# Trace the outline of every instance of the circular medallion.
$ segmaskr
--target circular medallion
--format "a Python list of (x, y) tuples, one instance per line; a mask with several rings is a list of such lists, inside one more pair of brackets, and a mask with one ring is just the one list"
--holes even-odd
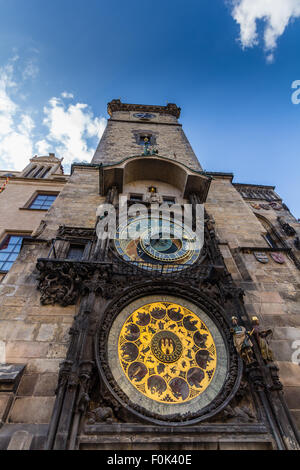
[(160, 301), (162, 302), (152, 302), (142, 306), (133, 311), (123, 324), (118, 339), (118, 350), (119, 362), (125, 375), (131, 384), (142, 394), (155, 401), (163, 403), (182, 403), (194, 399), (205, 391), (212, 381), (216, 370), (218, 357), (216, 346), (212, 335), (206, 324), (191, 310), (177, 303)]
[(177, 361), (181, 356), (183, 351), (183, 347), (179, 337), (175, 334), (169, 331), (160, 331), (154, 335), (151, 341), (151, 350), (154, 356), (160, 361), (164, 363), (172, 363)]
[(141, 267), (145, 269), (161, 269), (162, 264), (166, 265), (165, 272), (177, 270), (180, 270), (193, 264), (197, 261), (202, 247), (196, 238), (194, 233), (177, 222), (169, 222), (169, 219), (157, 218), (138, 217), (129, 219), (127, 224), (121, 225), (118, 228), (115, 243), (116, 252), (126, 261), (135, 262)]
[[(124, 407), (139, 419), (145, 419), (155, 424), (168, 424), (178, 426), (197, 423), (214, 415), (223, 409), (232, 399), (238, 389), (242, 373), (242, 363), (238, 356), (234, 347), (227, 318), (218, 305), (199, 290), (182, 288), (179, 284), (165, 284), (164, 288), (168, 293), (163, 294), (161, 285), (157, 283), (133, 286), (129, 293), (112, 304), (105, 313), (97, 335), (97, 365), (103, 381), (111, 395)], [(178, 293), (177, 297), (171, 294), (175, 288)]]

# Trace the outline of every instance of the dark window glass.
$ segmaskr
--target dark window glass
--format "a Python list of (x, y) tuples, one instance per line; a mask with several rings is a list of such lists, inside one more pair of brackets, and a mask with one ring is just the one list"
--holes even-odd
[(8, 235), (0, 245), (0, 271), (8, 272), (17, 258), (20, 251), (23, 238), (22, 236), (16, 236)]
[(273, 239), (269, 233), (267, 233), (264, 237), (270, 246), (270, 247), (275, 248), (277, 248), (276, 242)]
[(77, 260), (79, 261), (82, 259), (85, 247), (84, 245), (71, 244), (68, 252), (67, 259)]
[(31, 177), (35, 170), (36, 170), (37, 166), (35, 166), (37, 165), (33, 166), (25, 176), (27, 177)]
[(51, 169), (51, 167), (50, 167), (48, 168), (47, 168), (43, 174), (42, 173), (41, 178), (47, 178), (48, 175)]
[(33, 177), (35, 178), (39, 178), (41, 174), (44, 170), (44, 169), (43, 165), (42, 167), (40, 167), (36, 173), (35, 173)]
[(175, 204), (175, 198), (173, 197), (169, 197), (165, 196), (167, 197), (163, 197), (163, 202), (169, 204)]
[(131, 194), (130, 197), (130, 201), (138, 202), (142, 202), (143, 200), (143, 195), (141, 194)]
[(55, 200), (57, 196), (55, 195), (54, 195), (41, 194), (37, 195), (33, 202), (31, 204), (29, 208), (32, 209), (39, 209), (48, 210), (51, 206)]

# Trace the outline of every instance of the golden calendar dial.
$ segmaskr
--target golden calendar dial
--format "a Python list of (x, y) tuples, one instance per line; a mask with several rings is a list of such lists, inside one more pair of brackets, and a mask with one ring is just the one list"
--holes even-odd
[(213, 337), (205, 323), (192, 311), (176, 303), (164, 302), (152, 302), (137, 309), (132, 313), (122, 326), (118, 341), (118, 354), (121, 367), (128, 380), (140, 393), (157, 402), (172, 404), (187, 402), (197, 397), (205, 391), (213, 379), (217, 364), (217, 353)]

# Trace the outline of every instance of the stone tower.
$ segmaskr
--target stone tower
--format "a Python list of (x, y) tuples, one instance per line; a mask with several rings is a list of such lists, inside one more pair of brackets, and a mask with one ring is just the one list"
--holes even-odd
[[(60, 176), (61, 187), (53, 204), (45, 210), (42, 220), (35, 218), (31, 232), (22, 237), (21, 228), (6, 227), (0, 235), (0, 257), (11, 256), (18, 243), (20, 254), (8, 271), (3, 270), (0, 291), (2, 306), (0, 311), (2, 360), (0, 372), (1, 448), (129, 450), (151, 449), (299, 449), (300, 377), (296, 348), (300, 338), (299, 275), (299, 224), (271, 186), (233, 183), (233, 173), (204, 173), (179, 123), (180, 109), (174, 103), (163, 106), (126, 104), (114, 99), (107, 105), (110, 119), (91, 163), (73, 163), (70, 176)], [(104, 203), (119, 212), (121, 197), (129, 213), (126, 222), (116, 219), (117, 232), (113, 238), (99, 238), (99, 227), (105, 227), (106, 218), (98, 209)], [(13, 194), (13, 186), (36, 184), (29, 169), (13, 176), (3, 194)], [(197, 244), (194, 231), (198, 206), (204, 206), (203, 246)], [(189, 203), (194, 223), (182, 230), (182, 221), (175, 217), (175, 211)], [(47, 203), (46, 186), (52, 187), (58, 177), (45, 178), (40, 205)], [(169, 219), (162, 210), (150, 218), (152, 205), (170, 210)], [(171, 223), (171, 235), (165, 235), (165, 220)], [(37, 206), (34, 199), (26, 205), (29, 212)], [(144, 230), (129, 232), (138, 225)]]

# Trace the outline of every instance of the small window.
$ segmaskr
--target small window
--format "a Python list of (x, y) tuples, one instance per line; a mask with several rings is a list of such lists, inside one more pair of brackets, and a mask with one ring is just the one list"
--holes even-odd
[(264, 235), (265, 240), (267, 241), (270, 246), (270, 247), (275, 248), (277, 248), (277, 244), (276, 243), (273, 239), (269, 233), (265, 234), (267, 235)]
[(141, 194), (130, 194), (130, 201), (137, 202), (143, 202), (143, 195)]
[(168, 204), (170, 205), (175, 204), (175, 197), (168, 196), (164, 196), (166, 197), (163, 197), (163, 202)]
[(144, 145), (148, 143), (149, 146), (151, 143), (151, 138), (152, 136), (148, 134), (149, 135), (140, 135), (139, 138), (140, 138), (139, 143), (140, 145)]
[(41, 177), (41, 173), (45, 170), (44, 166), (41, 166), (33, 176), (33, 178), (39, 178)]
[(48, 167), (41, 176), (41, 178), (47, 178), (48, 175), (51, 169), (51, 167)]
[(67, 259), (75, 260), (79, 261), (82, 260), (84, 252), (85, 247), (84, 245), (76, 244), (70, 244), (70, 247), (67, 255)]
[(39, 210), (49, 210), (49, 209), (55, 200), (57, 196), (58, 195), (42, 194), (38, 194), (34, 200), (30, 205), (29, 207), (30, 209)]
[(37, 165), (33, 166), (26, 174), (25, 177), (32, 177), (33, 174), (37, 168)]
[(23, 236), (18, 236), (8, 235), (3, 241), (0, 245), (0, 271), (4, 272), (8, 272), (11, 268), (17, 258), (21, 248)]

